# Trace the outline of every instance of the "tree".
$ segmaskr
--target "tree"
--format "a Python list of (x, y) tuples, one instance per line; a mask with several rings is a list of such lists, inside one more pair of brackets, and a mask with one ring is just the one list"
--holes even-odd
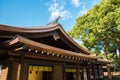
[[(101, 0), (100, 4), (98, 4), (96, 5), (85, 14), (84, 15), (77, 18), (76, 23), (71, 31), (68, 32), (68, 34), (72, 37), (82, 41), (84, 46), (98, 55), (102, 55), (100, 53), (104, 52), (105, 58), (111, 58), (111, 57), (116, 59), (116, 58), (120, 57), (120, 0)], [(111, 55), (112, 53), (112, 56), (108, 56)], [(119, 57), (118, 55), (119, 52)]]

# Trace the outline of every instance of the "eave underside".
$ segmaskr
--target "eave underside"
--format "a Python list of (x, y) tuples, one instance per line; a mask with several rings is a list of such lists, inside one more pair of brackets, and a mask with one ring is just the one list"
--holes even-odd
[(110, 63), (103, 60), (97, 60), (99, 59), (95, 56), (87, 55), (83, 54), (70, 51), (58, 48), (51, 46), (49, 46), (45, 44), (39, 43), (23, 37), (18, 35), (18, 37), (17, 35), (14, 39), (4, 42), (2, 46), (3, 46), (9, 50), (9, 55), (15, 56), (19, 56), (23, 55), (20, 53), (24, 53), (24, 56), (29, 58), (33, 58), (53, 60), (59, 61), (74, 62), (80, 62), (78, 63), (82, 62), (99, 63), (101, 64), (102, 63), (106, 64), (107, 63), (107, 64)]

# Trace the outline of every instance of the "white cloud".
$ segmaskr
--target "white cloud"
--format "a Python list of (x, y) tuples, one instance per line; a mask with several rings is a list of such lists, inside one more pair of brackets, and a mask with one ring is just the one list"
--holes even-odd
[(65, 3), (63, 1), (62, 3), (58, 2), (55, 0), (53, 2), (49, 7), (49, 12), (51, 12), (50, 19), (50, 20), (54, 20), (56, 17), (61, 16), (62, 20), (64, 20), (68, 18), (71, 18), (72, 17), (70, 12), (65, 9), (64, 7)]
[(72, 4), (76, 7), (79, 7), (80, 5), (80, 4), (79, 0), (72, 0)]
[(88, 10), (87, 9), (85, 6), (82, 6), (82, 9), (79, 11), (78, 16), (78, 17), (83, 15), (87, 13)]

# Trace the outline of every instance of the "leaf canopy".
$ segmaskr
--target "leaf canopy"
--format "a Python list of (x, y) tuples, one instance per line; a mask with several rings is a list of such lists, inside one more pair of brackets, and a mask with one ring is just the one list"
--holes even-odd
[(100, 54), (98, 53), (104, 52), (106, 54), (110, 53), (114, 54), (112, 55), (117, 54), (118, 50), (120, 51), (120, 0), (101, 0), (100, 4), (98, 4), (96, 5), (85, 14), (84, 15), (79, 17), (76, 19), (76, 23), (71, 31), (68, 32), (68, 34), (72, 37), (82, 41), (84, 46), (95, 53)]

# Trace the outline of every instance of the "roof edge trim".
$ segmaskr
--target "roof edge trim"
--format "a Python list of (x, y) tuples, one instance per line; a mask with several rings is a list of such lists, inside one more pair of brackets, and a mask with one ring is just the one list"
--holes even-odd
[[(91, 59), (96, 59), (97, 61), (98, 57), (84, 54), (80, 53), (73, 52), (71, 51), (65, 50), (51, 46), (44, 44), (33, 41), (29, 39), (23, 37), (19, 35), (17, 35), (16, 38), (15, 38), (11, 40), (6, 44), (10, 45), (8, 44), (12, 42), (13, 44), (13, 45), (18, 42), (20, 42), (26, 44), (26, 45), (35, 47), (39, 49), (49, 51), (53, 53), (55, 53), (57, 51), (61, 54), (63, 55), (63, 53), (67, 55), (70, 55), (76, 57), (81, 57)], [(15, 42), (14, 43), (14, 41), (15, 41)], [(41, 46), (42, 46), (42, 47), (41, 48)]]

